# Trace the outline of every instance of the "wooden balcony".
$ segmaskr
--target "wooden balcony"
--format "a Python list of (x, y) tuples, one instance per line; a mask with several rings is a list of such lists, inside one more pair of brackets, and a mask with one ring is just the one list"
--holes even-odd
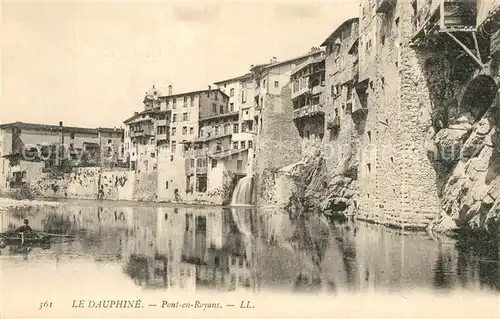
[(324, 115), (324, 113), (323, 106), (319, 104), (313, 104), (315, 105), (311, 105), (305, 106), (301, 108), (293, 110), (292, 117), (294, 119), (302, 118), (304, 117), (320, 115)]
[(129, 133), (130, 138), (140, 137), (153, 136), (154, 136), (153, 129), (151, 128), (142, 128), (144, 129), (139, 129), (131, 131)]

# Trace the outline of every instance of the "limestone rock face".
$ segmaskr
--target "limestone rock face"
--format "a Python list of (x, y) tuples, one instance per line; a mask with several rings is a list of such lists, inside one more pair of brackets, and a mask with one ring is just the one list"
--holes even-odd
[[(464, 142), (460, 152), (461, 156), (443, 187), (442, 200), (444, 214), (430, 226), (433, 230), (446, 231), (456, 227), (482, 231), (495, 235), (500, 234), (500, 141), (491, 109), (473, 126), (471, 134)], [(442, 137), (451, 137), (452, 141), (456, 141), (467, 135), (456, 132), (452, 133), (447, 132), (440, 135)], [(445, 145), (452, 142), (439, 141)]]
[(471, 113), (464, 113), (452, 122), (449, 127), (438, 131), (435, 137), (435, 142), (438, 154), (436, 154), (436, 158), (442, 161), (449, 162), (455, 162), (459, 157), (461, 148), (463, 143), (471, 133), (473, 117)]

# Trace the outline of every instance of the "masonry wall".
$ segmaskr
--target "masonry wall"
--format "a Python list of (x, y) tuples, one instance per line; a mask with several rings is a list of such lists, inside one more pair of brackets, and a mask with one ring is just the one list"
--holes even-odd
[(292, 164), (301, 160), (301, 138), (297, 129), (293, 124), (292, 117), (293, 106), (291, 99), (291, 88), (287, 84), (281, 91), (281, 96), (266, 95), (265, 101), (265, 105), (261, 112), (262, 125), (256, 146), (256, 152), (255, 169), (256, 179), (255, 184), (257, 188), (254, 192), (256, 198), (255, 202), (259, 205), (265, 204), (266, 192), (273, 192), (269, 187), (265, 179), (272, 175), (263, 172), (276, 170), (287, 165)]
[(398, 227), (413, 227), (424, 228), (439, 211), (439, 201), (436, 184), (436, 174), (432, 165), (427, 158), (427, 151), (424, 146), (427, 131), (432, 124), (429, 91), (415, 52), (408, 44), (412, 33), (410, 3), (398, 2), (396, 7), (381, 19), (372, 20), (371, 25), (376, 31), (372, 39), (373, 43), (371, 50), (376, 50), (375, 72), (376, 76), (368, 78), (368, 114), (366, 120), (365, 133), (360, 136), (362, 152), (360, 159), (359, 173), (359, 211), (358, 218)]

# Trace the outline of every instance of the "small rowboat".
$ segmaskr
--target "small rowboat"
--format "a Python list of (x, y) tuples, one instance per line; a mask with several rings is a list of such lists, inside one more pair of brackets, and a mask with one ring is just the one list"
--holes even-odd
[(72, 236), (65, 235), (51, 234), (39, 232), (19, 233), (12, 232), (8, 233), (0, 233), (0, 248), (3, 248), (8, 245), (27, 246), (35, 246), (45, 244), (51, 244), (54, 238), (65, 238), (72, 239)]

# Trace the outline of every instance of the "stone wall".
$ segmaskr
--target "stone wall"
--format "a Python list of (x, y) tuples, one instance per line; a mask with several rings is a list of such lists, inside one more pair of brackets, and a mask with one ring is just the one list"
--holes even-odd
[[(29, 174), (27, 173), (29, 186), (34, 189), (38, 196), (42, 197), (59, 198), (90, 199), (123, 200), (135, 200), (139, 198), (138, 196), (146, 196), (141, 192), (136, 190), (138, 184), (140, 188), (149, 181), (149, 177), (141, 176), (142, 180), (147, 181), (141, 183), (137, 182), (135, 172), (126, 170), (101, 171), (101, 168), (92, 167), (84, 168), (75, 168), (69, 173), (42, 172), (41, 166), (35, 175), (31, 169)], [(153, 194), (157, 188), (152, 188)]]
[(145, 173), (147, 172), (142, 172), (135, 175), (135, 186), (133, 189), (133, 199), (139, 201), (157, 201), (158, 172), (153, 172)]
[[(274, 182), (274, 177), (272, 173), (268, 173), (268, 171), (273, 171), (301, 160), (301, 139), (299, 133), (292, 120), (292, 113), (293, 107), (291, 99), (291, 89), (288, 85), (282, 88), (281, 95), (267, 95), (265, 99), (266, 104), (261, 113), (262, 126), (259, 131), (258, 141), (256, 144), (255, 179), (256, 191), (254, 191), (255, 201), (258, 205), (265, 205), (274, 202), (273, 196), (266, 193), (272, 193), (275, 191), (269, 188)], [(269, 197), (269, 201), (264, 199)]]

